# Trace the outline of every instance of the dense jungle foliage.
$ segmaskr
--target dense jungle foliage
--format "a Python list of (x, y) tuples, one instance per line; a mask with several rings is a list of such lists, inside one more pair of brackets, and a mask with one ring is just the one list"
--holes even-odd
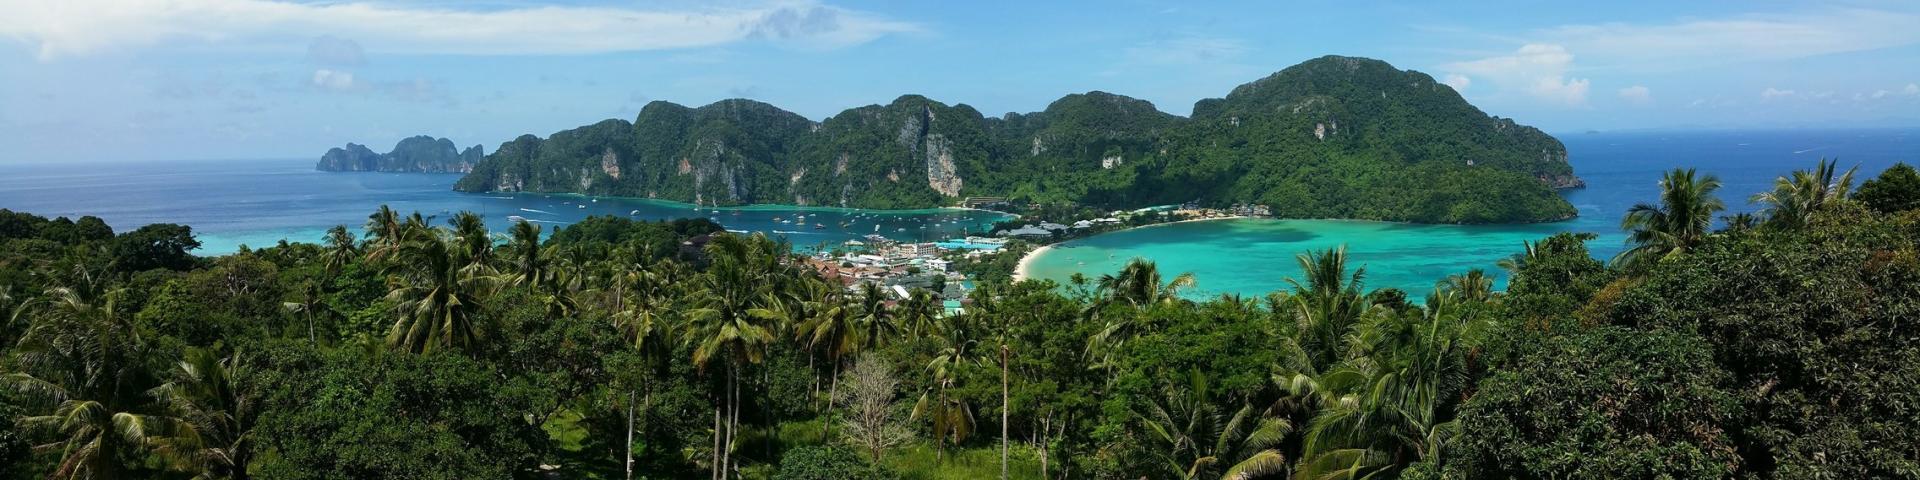
[(496, 236), (470, 214), (439, 222), (382, 208), (359, 231), (338, 226), (320, 244), (288, 243), (217, 257), (196, 257), (190, 228), (155, 224), (119, 234), (97, 218), (51, 219), (0, 209), (0, 343), (4, 343), (0, 478), (995, 478), (1193, 479), (1510, 478), (1920, 478), (1920, 212), (1911, 169), (1894, 168), (1853, 194), (1853, 175), (1825, 163), (1781, 178), (1758, 215), (1722, 219), (1713, 176), (1679, 169), (1661, 179), (1663, 194), (1627, 215), (1633, 249), (1607, 262), (1591, 257), (1582, 235), (1561, 234), (1525, 244), (1495, 272), (1469, 271), (1443, 279), (1426, 299), (1366, 286), (1366, 270), (1337, 249), (1300, 254), (1301, 275), (1267, 297), (1187, 298), (1181, 290), (1204, 278), (1164, 274), (1146, 259), (1092, 281), (983, 283), (960, 314), (944, 314), (924, 293), (894, 300), (875, 288), (842, 289), (794, 262), (787, 246), (760, 236), (733, 235), (706, 221), (643, 222), (599, 217), (547, 234), (523, 222)]

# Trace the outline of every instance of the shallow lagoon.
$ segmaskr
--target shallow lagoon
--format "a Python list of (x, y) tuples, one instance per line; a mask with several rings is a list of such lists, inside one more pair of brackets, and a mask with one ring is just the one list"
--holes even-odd
[(1200, 299), (1226, 293), (1254, 296), (1288, 287), (1284, 279), (1301, 277), (1296, 254), (1347, 245), (1350, 266), (1365, 266), (1369, 288), (1395, 287), (1421, 297), (1446, 276), (1480, 267), (1497, 277), (1496, 288), (1504, 288), (1506, 274), (1495, 266), (1497, 261), (1521, 250), (1521, 243), (1564, 231), (1596, 233), (1600, 238), (1588, 244), (1595, 256), (1607, 260), (1624, 248), (1619, 223), (1624, 212), (1635, 203), (1656, 201), (1661, 172), (1676, 167), (1694, 167), (1723, 181), (1719, 196), (1730, 208), (1725, 214), (1756, 211), (1747, 200), (1752, 194), (1769, 189), (1775, 177), (1809, 167), (1822, 158), (1838, 158), (1843, 167), (1859, 166), (1856, 184), (1899, 161), (1920, 164), (1920, 131), (1911, 129), (1813, 130), (1606, 133), (1562, 135), (1577, 173), (1588, 182), (1588, 188), (1562, 192), (1580, 216), (1564, 222), (1512, 225), (1430, 225), (1334, 220), (1228, 220), (1172, 224), (1111, 233), (1061, 244), (1032, 260), (1030, 276), (1064, 282), (1076, 272), (1093, 279), (1119, 270), (1131, 257), (1155, 259), (1165, 278), (1184, 272), (1195, 273), (1199, 285), (1187, 296)]

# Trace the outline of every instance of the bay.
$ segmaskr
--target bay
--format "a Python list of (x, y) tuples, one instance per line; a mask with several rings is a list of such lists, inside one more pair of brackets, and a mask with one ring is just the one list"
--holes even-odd
[(1579, 210), (1579, 217), (1561, 222), (1512, 225), (1425, 225), (1359, 221), (1246, 219), (1180, 223), (1128, 230), (1062, 243), (1032, 259), (1029, 276), (1066, 283), (1077, 273), (1091, 280), (1116, 271), (1134, 257), (1154, 260), (1165, 278), (1187, 271), (1196, 275), (1197, 285), (1185, 294), (1193, 299), (1228, 294), (1256, 296), (1287, 287), (1286, 279), (1303, 275), (1294, 257), (1302, 253), (1346, 246), (1351, 267), (1365, 267), (1367, 287), (1396, 288), (1424, 296), (1439, 279), (1478, 268), (1496, 276), (1496, 288), (1504, 288), (1506, 274), (1495, 267), (1497, 261), (1521, 250), (1521, 244), (1560, 232), (1588, 232), (1600, 236), (1588, 245), (1597, 258), (1607, 259), (1624, 249), (1625, 234), (1618, 228), (1623, 215), (1635, 202), (1657, 202), (1660, 174), (1675, 167), (1691, 167), (1719, 177), (1724, 185), (1717, 195), (1728, 205), (1727, 215), (1760, 209), (1746, 200), (1753, 194), (1770, 189), (1776, 177), (1813, 166), (1821, 158), (1837, 158), (1843, 168), (1859, 166), (1855, 186), (1898, 161), (1920, 162), (1920, 129), (1877, 129), (1869, 130), (1694, 131), (1599, 133), (1560, 135), (1577, 174), (1587, 182), (1587, 188), (1561, 192)]

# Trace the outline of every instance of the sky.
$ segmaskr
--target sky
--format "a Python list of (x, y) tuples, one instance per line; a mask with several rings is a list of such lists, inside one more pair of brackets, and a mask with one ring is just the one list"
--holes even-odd
[(1721, 128), (1841, 128), (1920, 125), (1920, 1), (1617, 1), (1191, 2), (1185, 1), (1039, 2), (808, 0), (673, 2), (633, 1), (533, 2), (198, 0), (0, 0), (0, 163), (316, 158), (327, 148), (354, 141), (384, 152), (402, 137), (426, 133), (488, 150), (522, 133), (546, 134), (608, 118), (632, 119), (647, 102), (661, 100), (694, 106), (734, 97), (764, 101), (817, 120), (851, 108), (915, 93), (989, 114), (1038, 111), (1065, 94), (1099, 90), (1147, 99), (1166, 112), (1186, 116), (1193, 104), (1302, 61), (1329, 54), (1369, 57), (1430, 74), (1485, 111), (1560, 134), (1594, 130)]

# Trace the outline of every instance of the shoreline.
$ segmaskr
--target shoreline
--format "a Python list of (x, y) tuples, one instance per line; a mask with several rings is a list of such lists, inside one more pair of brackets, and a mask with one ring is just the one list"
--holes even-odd
[[(1012, 275), (1012, 281), (1016, 283), (1022, 281), (1030, 279), (1029, 273), (1033, 263), (1044, 253), (1051, 250), (1057, 245), (1074, 240), (1068, 240), (1062, 242), (1040, 246), (1028, 252), (1021, 258)], [(1096, 234), (1092, 236), (1104, 235), (1140, 229), (1164, 226), (1184, 223), (1255, 218), (1249, 216), (1233, 215), (1235, 216), (1214, 217), (1191, 219), (1137, 226)]]

